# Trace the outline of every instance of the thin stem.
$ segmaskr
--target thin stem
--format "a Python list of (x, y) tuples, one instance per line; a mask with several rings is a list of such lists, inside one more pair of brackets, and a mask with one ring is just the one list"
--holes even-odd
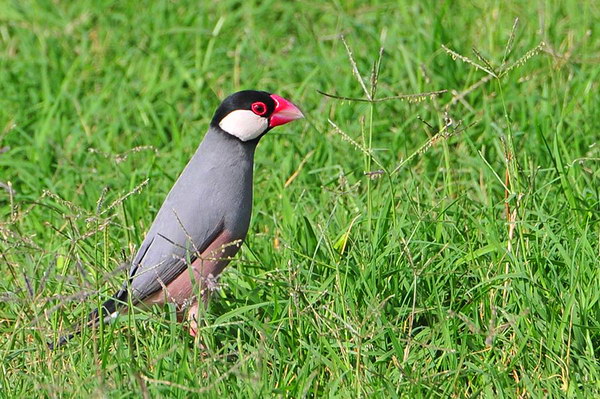
[(409, 94), (400, 94), (395, 96), (391, 96), (379, 98), (375, 99), (350, 97), (337, 95), (325, 92), (317, 89), (317, 92), (327, 97), (345, 101), (360, 102), (375, 103), (388, 101), (393, 100), (408, 100), (409, 102), (414, 101), (419, 101), (428, 97), (432, 97), (448, 92), (446, 89), (428, 92)]
[[(372, 224), (372, 206), (371, 183), (371, 179), (367, 179), (367, 196), (368, 218), (368, 228), (372, 236), (373, 233)], [(374, 109), (374, 105), (375, 104), (371, 103), (369, 108), (369, 127), (367, 147), (369, 151), (369, 154), (372, 154), (372, 147), (373, 125)], [(366, 171), (371, 171), (371, 161), (372, 157), (370, 155), (366, 157)]]

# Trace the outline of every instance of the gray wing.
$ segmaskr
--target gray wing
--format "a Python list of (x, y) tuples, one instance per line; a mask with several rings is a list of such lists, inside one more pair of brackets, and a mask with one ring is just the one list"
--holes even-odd
[(129, 275), (129, 282), (134, 303), (141, 301), (168, 284), (187, 269), (190, 264), (197, 258), (198, 254), (203, 252), (222, 231), (222, 224), (218, 223), (212, 230), (205, 230), (204, 234), (193, 238), (187, 232), (183, 238), (180, 234), (157, 233), (148, 234), (133, 263)]
[(196, 258), (198, 253), (202, 253), (223, 230), (224, 208), (218, 205), (221, 200), (218, 191), (214, 191), (214, 184), (207, 184), (213, 177), (204, 172), (197, 153), (192, 159), (168, 194), (132, 263), (129, 275), (130, 290), (134, 303), (138, 302), (167, 285), (186, 269), (189, 264)]

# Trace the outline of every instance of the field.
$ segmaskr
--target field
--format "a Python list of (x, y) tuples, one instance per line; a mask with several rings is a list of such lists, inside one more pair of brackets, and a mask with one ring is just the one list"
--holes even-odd
[[(599, 397), (600, 391), (600, 5), (594, 1), (262, 1), (91, 1), (0, 1), (0, 397), (358, 397)], [(201, 140), (216, 107), (226, 95), (248, 87), (288, 97), (303, 109), (306, 119), (272, 130), (259, 144), (255, 163), (254, 208), (249, 235), (240, 253), (224, 273), (193, 339), (169, 307), (129, 313), (111, 324), (88, 329), (64, 347), (50, 352), (45, 343), (85, 319), (88, 312), (116, 291), (125, 277), (127, 266), (172, 184)]]

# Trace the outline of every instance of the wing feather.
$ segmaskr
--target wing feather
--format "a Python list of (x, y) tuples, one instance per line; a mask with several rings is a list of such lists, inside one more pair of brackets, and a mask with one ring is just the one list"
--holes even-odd
[(191, 263), (223, 232), (223, 222), (215, 224), (213, 229), (208, 230), (200, 236), (196, 235), (195, 240), (190, 237), (182, 239), (181, 234), (172, 239), (161, 233), (156, 233), (152, 236), (146, 237), (148, 244), (145, 249), (143, 244), (139, 252), (140, 256), (137, 256), (130, 270), (129, 283), (133, 302), (138, 303), (170, 283), (188, 268)]

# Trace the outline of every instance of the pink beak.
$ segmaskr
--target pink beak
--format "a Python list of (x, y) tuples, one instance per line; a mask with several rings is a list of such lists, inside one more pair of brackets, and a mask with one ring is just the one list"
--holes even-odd
[(271, 98), (276, 102), (276, 106), (270, 118), (269, 127), (273, 128), (274, 127), (288, 123), (295, 120), (303, 118), (304, 116), (298, 107), (289, 101), (277, 95), (273, 94), (272, 93)]

